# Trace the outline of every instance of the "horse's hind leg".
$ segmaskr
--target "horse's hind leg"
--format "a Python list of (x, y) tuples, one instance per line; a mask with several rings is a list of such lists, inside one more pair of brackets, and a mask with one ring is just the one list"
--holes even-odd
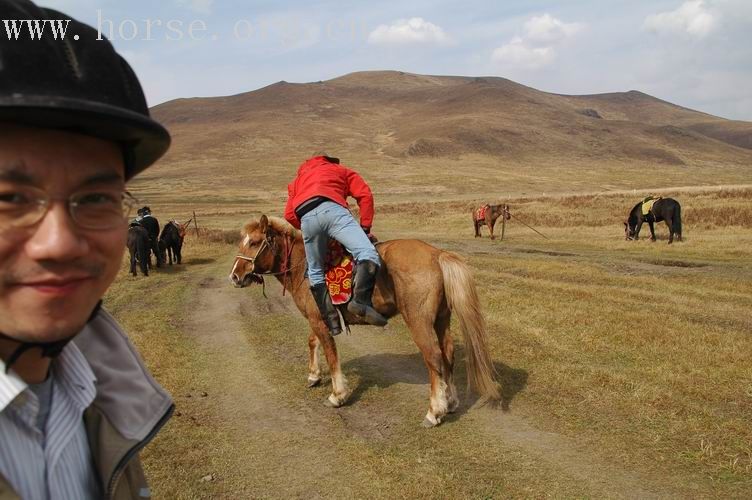
[(672, 244), (674, 236), (674, 229), (673, 220), (670, 218), (666, 218), (665, 221), (669, 231), (669, 239), (668, 244)]
[(419, 348), (423, 356), (430, 377), (431, 391), (429, 409), (423, 422), (424, 427), (433, 427), (439, 424), (448, 411), (448, 400), (447, 396), (448, 388), (444, 375), (444, 361), (438, 339), (430, 320), (425, 318), (411, 318), (405, 317), (406, 322), (415, 343)]
[(434, 324), (434, 327), (441, 347), (444, 373), (444, 380), (447, 385), (447, 402), (448, 406), (447, 411), (452, 414), (459, 405), (459, 400), (454, 380), (453, 372), (454, 364), (454, 347), (450, 329), (450, 324), (451, 314), (447, 308), (445, 311), (439, 314)]
[(130, 250), (130, 271), (134, 277), (137, 276), (136, 263), (136, 257), (132, 250), (131, 252)]
[(480, 226), (478, 222), (478, 221), (475, 220), (473, 221), (474, 225), (475, 237), (481, 237), (480, 230)]
[(312, 329), (308, 338), (309, 353), (308, 370), (308, 387), (311, 388), (319, 385), (321, 381), (319, 362), (319, 355), (318, 350), (320, 342), (314, 330)]

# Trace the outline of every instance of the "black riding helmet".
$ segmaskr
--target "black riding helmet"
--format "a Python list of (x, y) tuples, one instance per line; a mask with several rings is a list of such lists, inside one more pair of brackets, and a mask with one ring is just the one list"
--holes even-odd
[[(0, 42), (0, 122), (69, 131), (116, 142), (122, 146), (125, 169), (125, 179), (128, 180), (158, 160), (169, 148), (170, 136), (166, 129), (150, 117), (144, 94), (136, 75), (126, 61), (116, 53), (109, 41), (99, 38), (96, 30), (57, 11), (39, 7), (28, 0), (0, 0), (0, 20), (17, 20), (18, 36), (11, 38), (12, 30)], [(71, 339), (43, 343), (21, 342), (1, 332), (0, 337), (20, 342), (20, 346), (6, 362), (6, 372), (24, 351), (40, 347), (43, 356), (56, 357)], [(65, 38), (53, 36), (49, 23), (56, 20), (68, 21)], [(32, 38), (30, 24), (38, 21), (44, 27), (43, 36)], [(90, 315), (89, 322), (97, 315), (101, 301)]]
[[(4, 36), (0, 48), (0, 121), (46, 128), (66, 130), (117, 142), (122, 145), (125, 163), (125, 176), (128, 180), (158, 160), (169, 148), (170, 136), (166, 129), (150, 117), (144, 93), (133, 70), (106, 39), (100, 39), (97, 30), (57, 11), (39, 7), (27, 0), (0, 0), (0, 20), (24, 20), (18, 25), (18, 36), (15, 40)], [(60, 34), (55, 39), (49, 25), (51, 20), (70, 20), (64, 40)], [(46, 24), (42, 38), (32, 39), (26, 20)]]

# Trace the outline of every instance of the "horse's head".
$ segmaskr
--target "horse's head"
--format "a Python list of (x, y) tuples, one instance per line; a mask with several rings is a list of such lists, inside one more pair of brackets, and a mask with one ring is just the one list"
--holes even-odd
[(241, 234), (242, 239), (239, 244), (238, 251), (233, 267), (229, 276), (230, 281), (235, 287), (240, 288), (248, 286), (253, 283), (263, 283), (262, 274), (272, 272), (277, 255), (277, 245), (274, 239), (276, 231), (271, 227), (269, 220), (266, 215), (262, 215), (259, 221), (252, 221), (245, 225)]
[(628, 241), (633, 240), (635, 236), (636, 232), (636, 226), (634, 225), (630, 225), (630, 222), (627, 220), (624, 221), (625, 239)]
[(183, 242), (190, 224), (193, 220), (193, 218), (190, 218), (189, 220), (184, 223), (181, 223), (177, 221), (175, 221), (176, 225), (178, 229), (178, 233), (181, 243)]
[(503, 217), (503, 219), (508, 220), (510, 219), (509, 206), (506, 204), (501, 204), (497, 205), (491, 205), (489, 206), (491, 217), (494, 221), (499, 217)]
[(252, 221), (246, 224), (241, 234), (242, 239), (229, 279), (235, 287), (244, 287), (254, 283), (263, 283), (262, 274), (280, 274), (280, 268), (286, 266), (286, 260), (290, 256), (284, 252), (291, 248), (290, 242), (301, 238), (301, 233), (282, 218), (262, 216), (259, 221)]

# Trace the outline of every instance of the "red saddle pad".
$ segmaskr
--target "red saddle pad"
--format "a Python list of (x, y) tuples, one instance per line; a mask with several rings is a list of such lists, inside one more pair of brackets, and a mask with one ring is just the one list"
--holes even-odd
[(353, 258), (337, 240), (330, 240), (326, 263), (326, 281), (333, 304), (337, 305), (346, 303), (351, 299), (352, 293)]
[(476, 210), (476, 220), (483, 220), (485, 219), (486, 211), (488, 207), (488, 205), (486, 205), (481, 207)]

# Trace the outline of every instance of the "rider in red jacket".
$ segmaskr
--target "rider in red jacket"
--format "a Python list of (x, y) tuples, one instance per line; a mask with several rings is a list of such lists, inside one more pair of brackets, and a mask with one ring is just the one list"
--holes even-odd
[(324, 197), (348, 209), (346, 197), (351, 196), (356, 199), (360, 210), (360, 226), (370, 229), (373, 220), (374, 212), (373, 196), (368, 185), (358, 173), (338, 163), (338, 159), (325, 156), (314, 156), (300, 165), (295, 179), (288, 186), (288, 198), (285, 210), (285, 218), (294, 226), (300, 230), (300, 221), (294, 210), (307, 200), (319, 196)]
[[(348, 305), (348, 311), (373, 325), (384, 326), (388, 321), (372, 307), (372, 295), (380, 262), (379, 255), (369, 238), (374, 212), (373, 196), (368, 185), (358, 173), (339, 164), (339, 159), (322, 155), (312, 157), (299, 166), (296, 178), (288, 185), (288, 198), (285, 210), (285, 218), (303, 233), (308, 269), (309, 284), (322, 316), (332, 335), (338, 335), (341, 331), (339, 316), (331, 301), (325, 281), (325, 261), (329, 239), (333, 238), (341, 243), (354, 257), (356, 264), (352, 299)], [(356, 199), (360, 210), (360, 226), (349, 211), (347, 200), (350, 196)]]

